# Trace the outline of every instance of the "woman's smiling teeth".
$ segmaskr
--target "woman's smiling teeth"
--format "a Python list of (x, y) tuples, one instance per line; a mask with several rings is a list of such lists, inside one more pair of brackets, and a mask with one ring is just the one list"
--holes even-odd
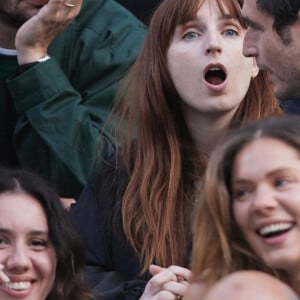
[(27, 281), (23, 282), (12, 282), (2, 283), (1, 285), (6, 288), (14, 290), (24, 290), (28, 289), (31, 285), (31, 282)]
[(289, 223), (280, 223), (276, 224), (272, 224), (265, 226), (258, 231), (259, 235), (260, 235), (263, 237), (270, 237), (281, 234), (288, 231), (289, 230), (293, 227), (293, 224)]

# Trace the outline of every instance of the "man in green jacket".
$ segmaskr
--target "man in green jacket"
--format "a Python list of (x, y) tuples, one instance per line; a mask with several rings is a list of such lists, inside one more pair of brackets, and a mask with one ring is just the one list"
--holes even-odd
[(0, 166), (12, 166), (34, 170), (50, 181), (57, 190), (61, 197), (77, 198), (87, 178), (93, 169), (101, 148), (101, 155), (107, 155), (114, 149), (113, 122), (106, 123), (113, 101), (117, 82), (137, 56), (145, 36), (145, 27), (123, 7), (111, 0), (0, 0)]

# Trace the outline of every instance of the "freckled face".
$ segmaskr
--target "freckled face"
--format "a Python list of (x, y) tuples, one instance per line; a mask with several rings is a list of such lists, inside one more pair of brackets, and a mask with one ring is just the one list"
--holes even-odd
[(45, 300), (54, 283), (56, 267), (56, 255), (52, 244), (49, 238), (47, 219), (43, 209), (37, 200), (26, 194), (20, 193), (2, 193), (0, 196), (0, 262), (4, 267), (3, 271), (9, 278), (11, 282), (4, 284), (0, 284), (0, 300), (20, 299), (27, 300)]
[(190, 110), (196, 111), (201, 114), (229, 113), (233, 115), (243, 99), (248, 89), (250, 83), (251, 77), (257, 75), (257, 68), (253, 58), (247, 58), (243, 56), (242, 51), (243, 40), (245, 31), (235, 17), (229, 16), (229, 12), (226, 12), (226, 16), (222, 15), (215, 0), (206, 0), (201, 6), (198, 11), (195, 19), (183, 25), (177, 26), (169, 47), (167, 54), (167, 59), (169, 71), (178, 92), (182, 99), (184, 110), (187, 114)]
[(269, 138), (262, 138), (252, 142), (241, 149), (234, 162), (232, 180), (233, 202), (233, 214), (238, 226), (249, 244), (260, 258), (261, 257), (266, 264), (272, 268), (284, 270), (292, 276), (299, 276), (300, 264), (300, 157), (299, 152), (291, 146), (277, 139)]

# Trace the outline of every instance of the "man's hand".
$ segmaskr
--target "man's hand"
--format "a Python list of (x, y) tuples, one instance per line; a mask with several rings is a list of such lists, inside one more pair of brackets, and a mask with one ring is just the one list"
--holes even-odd
[(16, 36), (15, 43), (18, 54), (18, 64), (24, 64), (34, 62), (46, 55), (50, 44), (55, 37), (66, 28), (69, 23), (79, 14), (82, 2), (82, 0), (49, 0), (49, 2), (40, 9), (39, 12), (23, 24), (18, 31)]

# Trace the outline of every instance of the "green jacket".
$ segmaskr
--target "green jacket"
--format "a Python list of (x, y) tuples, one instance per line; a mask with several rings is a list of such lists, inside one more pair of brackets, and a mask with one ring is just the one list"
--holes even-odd
[(16, 76), (16, 57), (0, 55), (0, 165), (15, 166), (35, 170), (50, 181), (57, 190), (60, 196), (67, 197), (78, 197), (87, 178), (94, 168), (97, 156), (110, 154), (116, 145), (113, 133), (114, 122), (105, 123), (111, 109), (117, 82), (137, 56), (143, 42), (146, 30), (145, 26), (141, 23), (123, 7), (111, 0), (85, 0), (80, 14), (54, 41), (50, 46), (48, 53), (52, 58), (45, 62), (37, 64), (23, 73)]

